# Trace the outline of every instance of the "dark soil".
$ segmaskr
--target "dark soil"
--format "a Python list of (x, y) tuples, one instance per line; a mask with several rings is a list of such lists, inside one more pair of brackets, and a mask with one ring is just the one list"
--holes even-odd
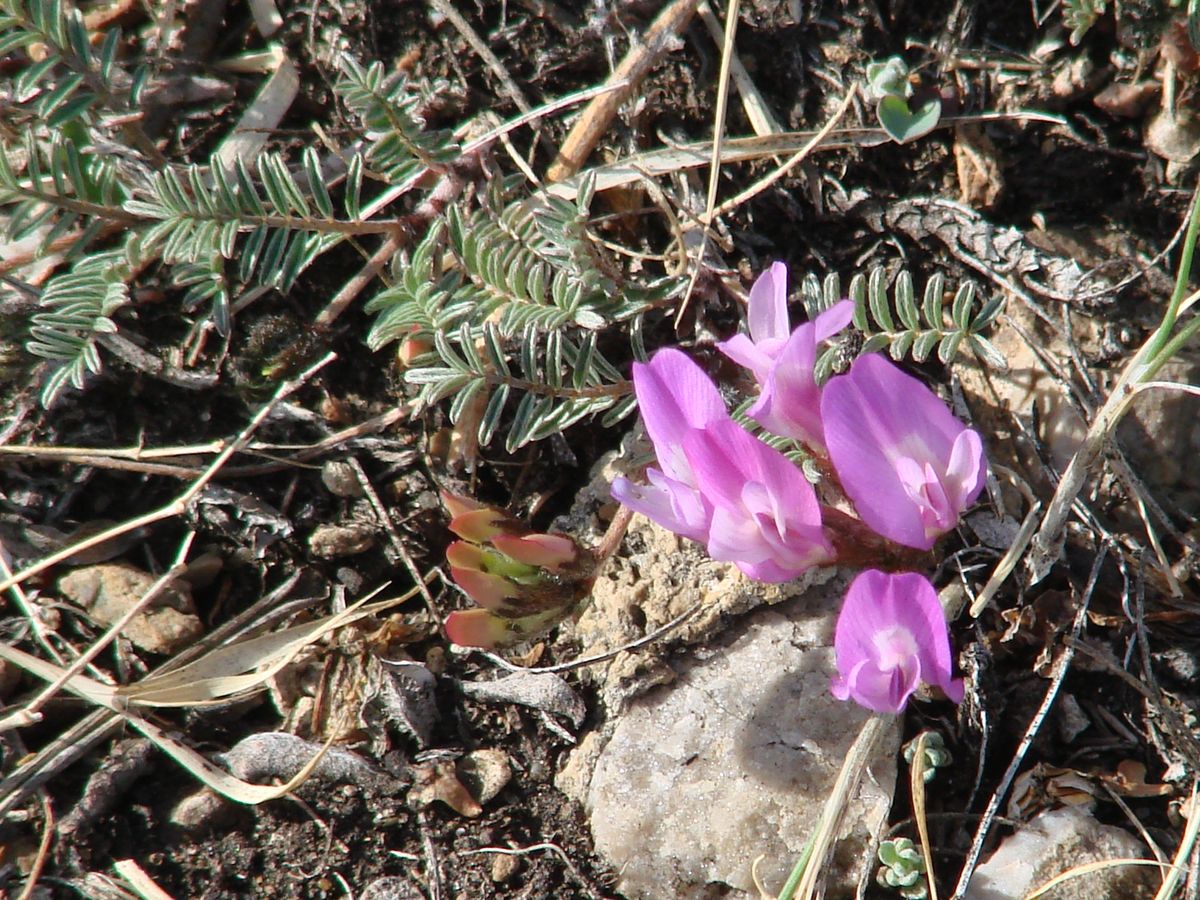
[[(58, 837), (40, 885), (53, 896), (101, 896), (87, 876), (132, 858), (172, 897), (354, 897), (385, 875), (408, 881), (371, 897), (578, 898), (613, 897), (616, 875), (593, 852), (585, 816), (552, 785), (571, 743), (532, 711), (465, 700), (452, 686), (480, 670), (446, 648), (416, 601), (402, 608), (403, 634), (385, 643), (389, 654), (426, 662), (443, 677), (436, 694), (439, 720), (427, 749), (395, 730), (373, 760), (395, 776), (395, 794), (309, 782), (296, 798), (225, 810), (204, 829), (181, 829), (168, 819), (197, 784), (166, 756), (146, 752), (101, 810)], [(1009, 112), (986, 126), (1004, 191), (984, 214), (991, 223), (1034, 234), (1048, 252), (1111, 268), (1114, 282), (1169, 244), (1185, 214), (1192, 176), (1167, 184), (1164, 162), (1144, 148), (1144, 117), (1114, 118), (1092, 102), (1112, 74), (1075, 84), (1063, 73), (1084, 57), (1100, 70), (1116, 52), (1153, 61), (1153, 43), (1118, 34), (1109, 15), (1078, 46), (1035, 57), (1059, 17), (1038, 28), (1023, 4), (834, 0), (799, 4), (803, 21), (792, 21), (785, 2), (744, 0), (737, 52), (776, 117), (790, 130), (819, 128), (869, 61), (897, 54), (920, 64), (922, 84), (952, 96), (965, 113)], [(306, 539), (319, 525), (373, 520), (365, 500), (334, 495), (322, 481), (321, 463), (356, 458), (377, 491), (418, 570), (440, 565), (449, 539), (436, 486), (471, 482), (476, 496), (528, 515), (541, 528), (568, 508), (596, 459), (617, 446), (625, 430), (585, 423), (512, 456), (490, 447), (473, 475), (448, 461), (445, 409), (435, 409), (368, 442), (307, 463), (238, 471), (270, 459), (239, 456), (217, 480), (236, 498), (219, 511), (146, 528), (120, 557), (154, 574), (167, 569), (186, 526), (197, 530), (196, 546), (223, 560), (214, 580), (194, 593), (206, 629), (218, 627), (298, 571), (303, 578), (287, 598), (361, 593), (386, 581), (405, 591), (412, 578), (383, 539), (365, 553), (332, 562), (312, 556)], [(387, 351), (371, 354), (362, 342), (371, 322), (358, 303), (325, 334), (308, 324), (361, 265), (348, 246), (321, 259), (286, 297), (271, 292), (238, 315), (228, 347), (211, 334), (199, 361), (223, 376), (212, 391), (183, 392), (113, 360), (85, 393), (71, 392), (47, 412), (31, 404), (36, 389), (15, 380), (2, 408), (17, 421), (9, 443), (80, 447), (185, 446), (235, 435), (279, 383), (332, 349), (339, 357), (290, 400), (295, 413), (273, 417), (254, 436), (265, 443), (304, 445), (393, 408), (408, 392)], [(723, 220), (720, 256), (730, 270), (751, 273), (780, 258), (793, 270), (850, 274), (876, 264), (981, 279), (931, 231), (926, 240), (887, 230), (882, 214), (898, 200), (960, 196), (953, 127), (918, 141), (821, 153)], [(505, 120), (520, 113), (489, 68), (430, 3), (354, 0), (340, 4), (279, 2), (286, 23), (280, 38), (302, 72), (302, 90), (278, 138), (293, 149), (313, 141), (313, 122), (348, 143), (352, 129), (334, 109), (322, 38), (428, 84), (447, 82), (425, 110), (430, 126), (453, 127), (486, 109)], [(949, 737), (956, 765), (932, 801), (934, 813), (980, 813), (1045, 690), (1047, 665), (1075, 609), (1067, 603), (1001, 639), (1012, 620), (991, 612), (955, 636), (977, 659), (986, 725), (968, 710), (958, 722), (909, 715), (907, 733), (935, 724)], [(662, 3), (510, 2), (456, 4), (535, 106), (602, 81)], [(125, 520), (169, 502), (185, 487), (180, 477), (50, 460), (3, 462), (0, 508), (8, 522), (71, 528), (98, 520)], [(710, 136), (721, 52), (697, 21), (640, 86), (638, 107), (614, 122), (592, 160)], [(1074, 738), (1051, 722), (1025, 760), (1106, 773), (1128, 759), (1146, 764), (1151, 784), (1163, 777), (1169, 759), (1145, 739), (1147, 709), (1140, 693), (1102, 664), (1083, 662), (1063, 687), (1093, 715), (1112, 719), (1107, 737)], [(418, 809), (405, 795), (416, 765), (481, 748), (502, 748), (513, 766), (513, 780), (472, 819), (439, 802)], [(1143, 591), (1160, 676), (1188, 730), (1200, 687), (1194, 579), (1184, 570), (1185, 599), (1168, 604), (1153, 580)], [(1163, 300), (1170, 267), (1156, 269), (1099, 305), (1071, 310), (1120, 336), (1116, 351), (1096, 343), (1080, 347), (1088, 362), (1111, 372), (1142, 340)], [(279, 710), (266, 701), (205, 714), (164, 710), (155, 720), (205, 754), (223, 751), (248, 734), (280, 728)], [(257, 78), (227, 76), (236, 90), (227, 103), (183, 110), (163, 132), (170, 158), (204, 160), (256, 92)], [(1111, 553), (1093, 598), (1093, 643), (1121, 661), (1133, 630), (1122, 614), (1123, 577), (1139, 578), (1132, 554)], [(0, 889), (16, 897), (46, 821), (36, 795), (0, 826)], [(158, 347), (178, 346), (191, 325), (149, 272), (145, 296), (127, 320)], [(1015, 615), (1082, 589), (1096, 551), (1083, 534), (1036, 597), (1005, 596), (999, 604)], [(59, 821), (73, 813), (92, 774), (113, 765), (120, 734), (50, 781), (43, 796)], [(0, 736), (4, 776), (83, 715), (78, 700), (51, 705), (42, 725)], [(197, 68), (262, 45), (246, 9), (232, 3)], [(724, 335), (736, 328), (737, 306), (717, 279), (705, 279), (694, 303), (703, 326)], [(1126, 798), (1166, 849), (1176, 846), (1179, 830), (1163, 797)], [(125, 645), (96, 663), (120, 682), (138, 677), (163, 660)], [(58, 632), (79, 648), (102, 630), (71, 607), (60, 605)], [(770, 159), (724, 171), (720, 195), (728, 198), (774, 168)], [(663, 225), (647, 215), (630, 232), (608, 236), (636, 247), (663, 246)], [(4, 638), (34, 651), (12, 598), (4, 597)], [(38, 686), (0, 671), (0, 698), (13, 709)], [(512, 872), (480, 849), (557, 845), (523, 854)], [(677, 341), (668, 316), (647, 324), (648, 349)], [(729, 136), (753, 133), (735, 94), (726, 125)], [(959, 847), (973, 820), (939, 827), (938, 844)], [(1019, 467), (1017, 447), (996, 438), (988, 445), (995, 461)], [(287, 529), (240, 514), (254, 500), (270, 508)], [(1188, 532), (1198, 510), (1177, 508), (1164, 498), (1177, 526)], [(549, 118), (544, 135), (557, 146), (567, 132), (561, 117)], [(545, 143), (532, 148), (531, 167), (541, 173), (552, 160)], [(1103, 517), (1123, 501), (1120, 491), (1093, 504)], [(1101, 803), (1100, 818), (1127, 826), (1117, 806)], [(46, 575), (23, 585), (26, 592), (54, 590)], [(894, 819), (907, 818), (908, 796), (899, 789)], [(1060, 122), (1020, 116), (1020, 110), (1054, 112)], [(953, 879), (961, 856), (938, 861)], [(448, 609), (459, 602), (446, 591), (435, 599)], [(527, 130), (513, 140), (528, 155)], [(1168, 537), (1171, 559), (1184, 551)]]

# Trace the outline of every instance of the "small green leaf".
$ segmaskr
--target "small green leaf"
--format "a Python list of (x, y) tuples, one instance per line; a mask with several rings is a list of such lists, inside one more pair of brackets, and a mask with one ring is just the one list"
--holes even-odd
[(945, 336), (940, 343), (938, 349), (938, 355), (940, 360), (943, 364), (947, 364), (953, 359), (957, 352), (963, 336), (963, 332), (954, 332)]
[(878, 120), (883, 128), (894, 141), (903, 144), (920, 138), (931, 132), (938, 124), (941, 114), (941, 104), (939, 99), (935, 98), (925, 102), (915, 111), (910, 110), (908, 103), (902, 96), (886, 95), (878, 103), (876, 109)]
[(895, 323), (892, 316), (887, 294), (886, 273), (882, 268), (876, 268), (871, 272), (868, 291), (872, 316), (881, 328), (886, 331), (891, 331), (895, 329)]
[(929, 330), (921, 333), (914, 342), (912, 349), (912, 354), (915, 361), (919, 363), (924, 362), (940, 340), (940, 332), (935, 330)]
[(897, 278), (893, 291), (895, 299), (895, 309), (904, 326), (912, 331), (920, 328), (920, 316), (915, 297), (911, 274), (906, 270), (901, 270)]

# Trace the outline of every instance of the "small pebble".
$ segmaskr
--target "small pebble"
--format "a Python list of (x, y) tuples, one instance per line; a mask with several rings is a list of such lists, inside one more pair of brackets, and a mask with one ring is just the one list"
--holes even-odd
[(310, 552), (317, 558), (330, 559), (362, 553), (375, 545), (375, 528), (364, 524), (351, 525), (321, 525), (314, 530), (308, 541)]
[(321, 471), (321, 479), (326, 488), (337, 497), (354, 498), (362, 496), (364, 492), (353, 465), (341, 460), (330, 460), (325, 463)]
[(514, 855), (508, 854), (496, 854), (493, 859), (491, 873), (491, 879), (494, 883), (502, 884), (508, 881), (516, 875), (520, 867), (520, 859)]
[(497, 749), (480, 749), (464, 755), (459, 761), (457, 766), (458, 774), (464, 785), (481, 804), (486, 803), (498, 795), (512, 778), (512, 768), (507, 754)]

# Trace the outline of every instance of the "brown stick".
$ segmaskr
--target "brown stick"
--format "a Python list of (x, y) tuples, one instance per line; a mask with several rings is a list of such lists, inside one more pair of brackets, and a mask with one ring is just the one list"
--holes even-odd
[(631, 48), (607, 82), (610, 86), (624, 82), (622, 86), (591, 101), (565, 141), (557, 157), (548, 170), (545, 180), (552, 182), (564, 180), (577, 172), (608, 127), (619, 108), (631, 95), (639, 82), (670, 47), (673, 39), (686, 27), (699, 6), (700, 0), (673, 0), (658, 16), (647, 30), (642, 40)]

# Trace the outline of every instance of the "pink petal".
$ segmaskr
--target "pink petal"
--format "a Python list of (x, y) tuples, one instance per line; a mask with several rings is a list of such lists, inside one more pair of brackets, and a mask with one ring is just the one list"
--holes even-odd
[[(939, 534), (952, 526), (942, 521), (948, 512), (943, 510), (934, 518), (906, 489), (897, 462), (908, 457), (922, 469), (929, 463), (937, 473), (946, 473), (941, 482), (946, 498), (957, 499), (948, 515), (954, 519), (979, 492), (986, 463), (982, 454), (982, 445), (960, 437), (967, 429), (929, 389), (878, 354), (869, 354), (856, 360), (848, 374), (831, 379), (822, 392), (821, 413), (829, 454), (843, 487), (863, 521), (878, 533), (898, 543), (929, 550)], [(961, 472), (972, 466), (968, 483), (958, 481)], [(953, 450), (960, 440), (964, 442), (956, 458)]]
[(764, 385), (760, 397), (748, 412), (751, 417), (773, 433), (793, 438), (819, 448), (824, 446), (820, 407), (820, 394), (813, 375), (816, 354), (815, 325), (805, 322), (794, 331), (780, 353)]
[(638, 485), (623, 477), (615, 478), (610, 488), (613, 498), (665, 528), (685, 537), (702, 542), (707, 541), (712, 509), (695, 488), (672, 479), (653, 469), (648, 469), (646, 475), (652, 484), (646, 486)]
[(482, 609), (451, 612), (444, 623), (445, 631), (452, 642), (461, 646), (476, 647), (491, 649), (504, 645), (509, 638), (508, 621)]
[[(952, 659), (947, 627), (936, 591), (927, 579), (916, 573), (889, 574), (869, 569), (857, 576), (850, 586), (835, 630), (835, 650), (839, 675), (831, 688), (839, 699), (850, 697), (876, 711), (900, 711), (920, 680), (936, 685), (957, 702), (963, 697), (962, 682), (952, 678)], [(892, 668), (882, 669), (879, 637), (890, 632), (899, 632), (911, 637), (913, 653)]]
[(519, 597), (519, 591), (515, 585), (502, 577), (470, 568), (461, 568), (451, 565), (450, 570), (451, 576), (457, 585), (478, 605), (487, 609), (498, 610), (510, 607), (505, 601)]
[[(821, 515), (814, 489), (793, 462), (744, 431), (731, 420), (723, 420), (688, 436), (683, 447), (701, 493), (714, 504), (707, 549), (714, 558), (735, 563), (753, 577), (776, 581), (793, 577), (811, 566), (832, 559), (833, 550), (821, 526)], [(775, 567), (759, 568), (768, 561)]]
[(961, 509), (965, 509), (975, 501), (984, 487), (986, 480), (987, 463), (980, 436), (974, 430), (966, 429), (954, 440), (947, 469), (947, 482), (959, 486), (959, 494), (951, 499)]
[(787, 267), (781, 262), (775, 262), (757, 278), (749, 293), (747, 318), (750, 336), (756, 343), (771, 339), (785, 339), (788, 333), (787, 286)]
[(500, 535), (493, 538), (491, 542), (496, 549), (520, 563), (543, 568), (557, 569), (574, 561), (578, 554), (578, 548), (572, 539), (562, 535), (540, 534), (532, 534), (524, 536)]
[(934, 541), (926, 533), (922, 517), (879, 443), (863, 409), (866, 400), (853, 383), (838, 376), (825, 385), (821, 400), (822, 420), (827, 448), (840, 482), (862, 520), (874, 531), (897, 543), (922, 549), (930, 549)]
[(764, 387), (759, 398), (747, 413), (771, 432), (803, 442), (818, 450), (825, 448), (820, 406), (820, 391), (815, 381), (814, 372), (818, 344), (843, 330), (853, 317), (854, 304), (850, 301), (841, 301), (822, 313), (813, 321), (798, 326), (780, 350), (766, 379), (760, 379)]
[(453, 533), (462, 538), (475, 542), (483, 542), (504, 531), (498, 526), (508, 518), (502, 511), (486, 507), (462, 512), (454, 516), (451, 520), (448, 527)]
[(656, 353), (650, 363), (633, 365), (633, 378), (640, 411), (648, 434), (654, 446), (663, 472), (677, 480), (686, 481), (690, 478), (678, 448), (689, 431), (703, 427), (710, 422), (728, 416), (724, 403), (715, 385), (697, 364), (680, 351), (668, 347)]
[(818, 344), (825, 342), (846, 328), (853, 319), (855, 304), (850, 300), (842, 300), (817, 315), (813, 322), (815, 329), (815, 339)]
[(725, 341), (717, 343), (717, 348), (733, 362), (750, 370), (757, 382), (761, 384), (768, 378), (775, 356), (766, 352), (763, 346), (755, 343), (745, 334), (739, 333)]

